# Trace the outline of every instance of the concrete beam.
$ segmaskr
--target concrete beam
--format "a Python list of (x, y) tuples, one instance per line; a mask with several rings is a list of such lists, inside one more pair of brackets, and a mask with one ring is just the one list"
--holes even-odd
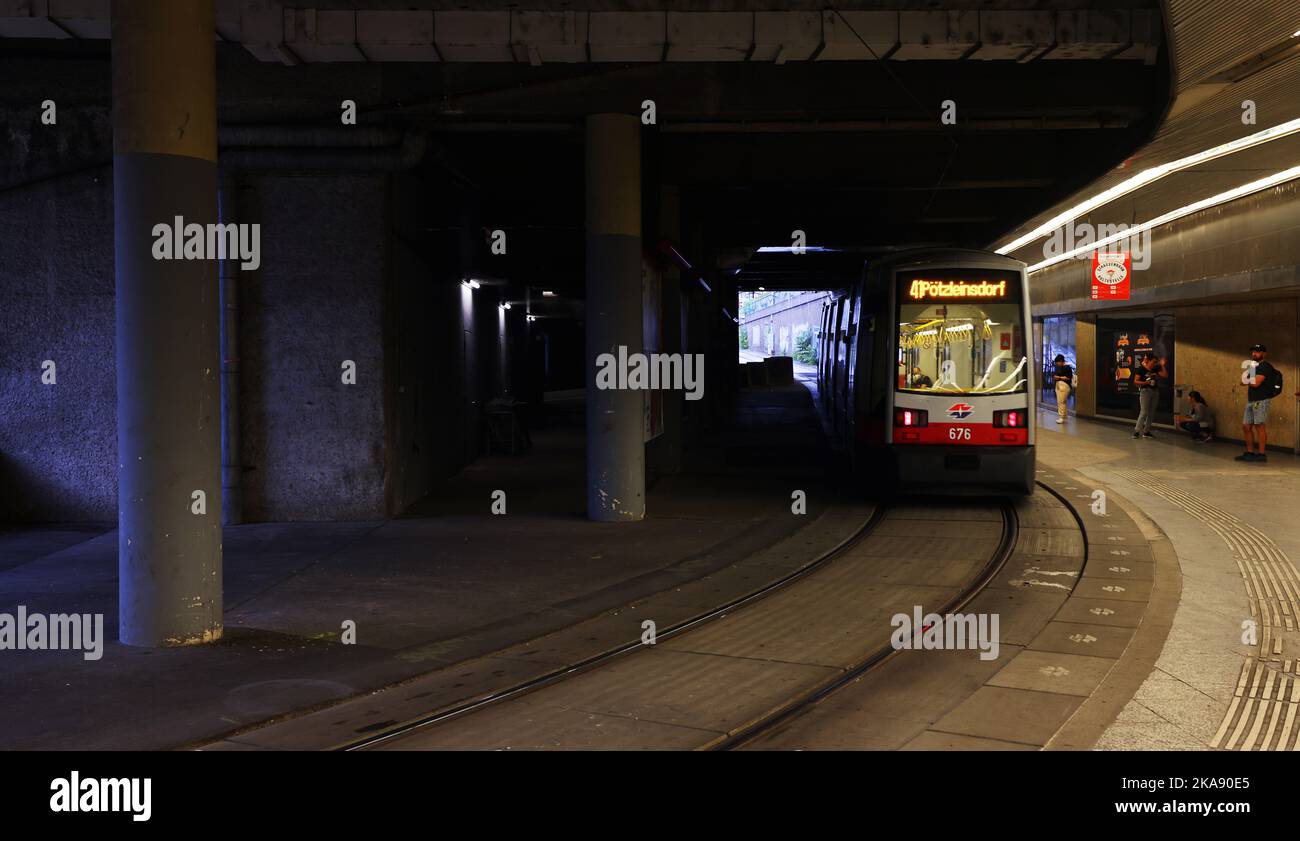
[(899, 37), (901, 45), (892, 57), (896, 60), (957, 60), (973, 52), (979, 43), (979, 13), (972, 11), (936, 11), (916, 12), (907, 11), (899, 13)]
[(434, 37), (437, 50), (445, 62), (512, 62), (514, 58), (510, 36), (511, 22), (510, 11), (434, 11)]
[(1055, 46), (1042, 57), (1046, 60), (1058, 60), (1104, 59), (1118, 56), (1133, 46), (1130, 39), (1132, 30), (1131, 13), (1127, 10), (1064, 10), (1056, 13)]
[(968, 57), (975, 60), (1026, 60), (1050, 48), (1055, 36), (1055, 17), (1050, 11), (1021, 11), (1007, 12), (989, 11), (979, 13), (978, 47)]
[[(270, 0), (244, 0), (240, 12), (238, 39), (252, 55), (264, 62), (278, 62), (291, 66), (300, 63), (299, 59), (285, 44), (287, 32), (292, 32), (293, 14), (285, 12), (280, 3)], [(286, 18), (290, 21), (290, 25), (286, 28)]]
[(585, 62), (587, 58), (588, 28), (589, 16), (585, 13), (570, 11), (552, 12), (540, 11), (511, 11), (511, 41), (516, 61), (537, 65), (545, 63), (572, 63)]
[(49, 0), (49, 17), (57, 22), (59, 26), (75, 37), (81, 39), (106, 39), (110, 37), (109, 0)]
[(663, 58), (667, 26), (665, 12), (594, 12), (589, 14), (589, 47), (591, 60), (597, 62), (657, 62)]
[(413, 10), (409, 11), (357, 11), (356, 16), (356, 35), (357, 41), (368, 60), (378, 62), (434, 62), (442, 60), (434, 41), (434, 12)]
[(822, 14), (824, 48), (816, 56), (816, 60), (846, 60), (869, 61), (888, 56), (899, 46), (899, 16), (897, 12), (887, 11), (857, 11), (835, 12), (827, 11)]
[[(800, 61), (944, 60), (1119, 59), (1154, 62), (1163, 33), (1160, 13), (1149, 9), (1032, 11), (916, 10), (830, 11), (569, 11), (517, 9), (477, 10), (351, 9), (300, 7), (276, 0), (217, 0), (217, 35), (224, 40), (240, 42), (260, 60), (292, 64), (361, 61), (509, 63), (659, 62)], [(45, 38), (107, 38), (109, 0), (0, 0), (0, 37)]]
[(754, 47), (749, 60), (782, 64), (789, 61), (803, 61), (812, 58), (822, 46), (822, 15), (816, 12), (756, 12), (754, 16)]
[(0, 0), (0, 38), (33, 38), (66, 39), (75, 37), (72, 33), (60, 26), (50, 17), (49, 0)]
[(305, 62), (339, 62), (366, 61), (366, 56), (357, 45), (357, 26), (356, 13), (349, 11), (328, 11), (312, 9), (285, 9), (284, 40), (285, 46)]
[(695, 13), (667, 12), (667, 49), (666, 60), (687, 62), (702, 61), (743, 61), (747, 59), (755, 42), (755, 24), (753, 15), (718, 12), (701, 12)]

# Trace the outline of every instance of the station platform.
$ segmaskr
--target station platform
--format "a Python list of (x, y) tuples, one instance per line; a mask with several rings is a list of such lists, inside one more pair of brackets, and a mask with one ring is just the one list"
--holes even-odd
[(1295, 569), (1300, 550), (1300, 457), (1271, 450), (1266, 464), (1242, 463), (1233, 459), (1244, 450), (1238, 442), (1195, 443), (1186, 434), (1157, 428), (1153, 439), (1132, 439), (1129, 425), (1071, 419), (1064, 425), (1056, 425), (1054, 412), (1039, 411), (1039, 462), (1049, 467), (1075, 470), (1095, 487), (1117, 492), (1147, 519), (1144, 530), (1168, 539), (1177, 560), (1177, 596), (1153, 607), (1148, 622), (1168, 625), (1167, 635), (1148, 674), (1095, 745), (1098, 749), (1295, 749), (1297, 730), (1292, 725), (1300, 698), (1297, 670), (1300, 654), (1300, 580)]

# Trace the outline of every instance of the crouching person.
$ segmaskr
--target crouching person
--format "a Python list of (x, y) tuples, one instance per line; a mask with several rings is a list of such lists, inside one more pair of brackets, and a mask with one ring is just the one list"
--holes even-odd
[(1179, 427), (1188, 432), (1194, 441), (1205, 443), (1212, 441), (1213, 415), (1202, 395), (1197, 391), (1191, 391), (1188, 395), (1190, 406), (1188, 415), (1176, 415), (1175, 420)]

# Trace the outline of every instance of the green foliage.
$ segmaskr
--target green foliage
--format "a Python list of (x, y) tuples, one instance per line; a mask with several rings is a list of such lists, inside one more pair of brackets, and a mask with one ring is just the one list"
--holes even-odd
[(741, 326), (739, 329), (739, 347), (742, 349), (749, 349), (749, 338), (748, 336), (749, 332), (747, 327)]
[(812, 328), (808, 327), (796, 334), (793, 357), (796, 361), (806, 364), (812, 364), (816, 362), (816, 353)]

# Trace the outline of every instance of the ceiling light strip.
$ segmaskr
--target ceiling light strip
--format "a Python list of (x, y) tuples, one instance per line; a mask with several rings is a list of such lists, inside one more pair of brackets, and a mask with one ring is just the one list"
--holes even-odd
[(1032, 273), (1068, 259), (1096, 251), (1107, 245), (1126, 239), (1151, 229), (1189, 215), (1286, 182), (1300, 177), (1300, 166), (1296, 166), (1168, 212), (1138, 225), (1028, 267), (1027, 273)]
[(1048, 234), (1065, 224), (1107, 203), (1137, 190), (1174, 172), (1182, 170), (1274, 140), (1300, 131), (1300, 117), (1195, 154), (1145, 170), (1082, 202), (1061, 213), (1027, 233), (996, 249), (996, 253), (1006, 254)]

